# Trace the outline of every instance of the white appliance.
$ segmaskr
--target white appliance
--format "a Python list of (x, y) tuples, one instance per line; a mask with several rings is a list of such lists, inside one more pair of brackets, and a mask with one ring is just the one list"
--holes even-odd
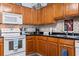
[(20, 14), (9, 13), (3, 12), (2, 15), (2, 23), (7, 24), (23, 24), (22, 17), (22, 15)]
[(4, 37), (4, 56), (5, 56), (18, 55), (18, 57), (20, 53), (22, 55), (25, 56), (25, 46), (26, 42), (25, 41), (25, 37), (23, 36), (19, 36), (17, 37)]
[(1, 28), (1, 36), (5, 36), (7, 37), (10, 36), (8, 37), (13, 36), (20, 36), (20, 29), (18, 28)]
[(26, 54), (25, 50), (26, 48), (25, 44), (26, 46), (26, 42), (25, 35), (20, 35), (20, 29), (18, 28), (2, 28), (1, 31), (1, 36), (5, 37), (4, 38), (4, 56), (13, 56), (11, 55), (16, 56), (16, 55), (21, 56), (19, 55), (23, 56), (21, 55), (25, 56)]
[(78, 56), (79, 56), (79, 40), (75, 40), (75, 55)]

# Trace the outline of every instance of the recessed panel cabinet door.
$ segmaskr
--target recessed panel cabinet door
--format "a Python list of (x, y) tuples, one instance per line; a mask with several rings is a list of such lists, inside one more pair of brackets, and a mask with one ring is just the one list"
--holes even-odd
[(75, 49), (74, 46), (70, 46), (62, 44), (60, 45), (59, 46), (59, 56), (74, 56), (75, 55), (74, 50)]
[(24, 11), (23, 10), (22, 6), (21, 6), (14, 4), (12, 5), (14, 6), (13, 9), (14, 10), (13, 13), (19, 14), (23, 14)]
[(67, 16), (68, 15), (72, 15), (70, 16), (74, 15), (77, 15), (78, 13), (78, 3), (66, 3), (64, 4), (65, 6), (65, 15)]
[(2, 47), (4, 47), (3, 43), (0, 43), (0, 56), (3, 56), (4, 54), (4, 48)]
[(48, 24), (55, 23), (54, 18), (54, 8), (52, 3), (48, 4), (45, 8), (42, 9), (42, 15), (41, 13), (42, 19), (42, 23), (44, 24)]
[(39, 45), (38, 49), (38, 53), (39, 53), (44, 56), (47, 56), (47, 45), (46, 41), (40, 40), (39, 39), (39, 43), (38, 47)]
[(26, 41), (26, 54), (34, 53), (33, 52), (33, 40), (29, 39), (27, 40)]
[(48, 56), (57, 56), (58, 51), (57, 48), (57, 44), (55, 43), (48, 43)]
[(65, 8), (63, 3), (55, 3), (54, 6), (55, 11), (53, 12), (55, 12), (55, 16), (53, 17), (57, 18), (60, 17), (64, 17), (65, 11), (64, 13)]
[(0, 11), (5, 12), (14, 12), (14, 8), (13, 10), (14, 6), (14, 5), (10, 3), (1, 3), (1, 7)]

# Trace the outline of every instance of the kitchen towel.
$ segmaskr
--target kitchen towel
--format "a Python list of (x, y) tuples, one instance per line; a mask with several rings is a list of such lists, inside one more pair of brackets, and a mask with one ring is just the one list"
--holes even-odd
[(64, 56), (68, 56), (67, 49), (63, 48), (61, 52), (62, 52), (61, 55)]

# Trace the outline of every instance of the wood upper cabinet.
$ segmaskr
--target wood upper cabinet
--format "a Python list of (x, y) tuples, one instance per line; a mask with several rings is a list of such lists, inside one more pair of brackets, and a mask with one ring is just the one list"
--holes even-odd
[(42, 19), (42, 23), (45, 24), (50, 24), (55, 22), (54, 19), (54, 10), (53, 3), (51, 3), (46, 6), (46, 7), (42, 9), (42, 14), (41, 15)]
[(55, 3), (54, 6), (54, 11), (55, 9), (54, 14), (55, 14), (54, 16), (55, 18), (59, 18), (62, 17), (60, 18), (64, 17), (65, 12), (63, 11), (65, 10), (64, 3)]
[(57, 56), (58, 52), (58, 48), (57, 43), (49, 42), (47, 48), (48, 46), (48, 56)]
[(40, 10), (37, 10), (37, 19), (36, 24), (39, 24), (37, 25), (42, 24), (43, 24), (42, 15), (42, 9), (38, 9)]
[(37, 10), (29, 8), (24, 8), (24, 24), (34, 24), (32, 25), (37, 24)]
[(1, 3), (0, 7), (1, 7), (0, 11), (3, 12), (13, 12), (14, 11), (13, 7), (14, 9), (14, 5), (10, 3)]
[(1, 5), (1, 9), (0, 10), (3, 12), (9, 12), (18, 14), (22, 14), (23, 12), (22, 6), (17, 5), (12, 3), (1, 3), (0, 7)]
[(65, 8), (65, 16), (71, 16), (79, 14), (78, 13), (78, 3), (66, 3), (64, 4)]
[(31, 24), (31, 12), (30, 8), (24, 8), (24, 19), (23, 20), (24, 24)]
[(58, 49), (59, 47), (59, 56), (75, 56), (75, 47), (73, 46), (61, 44), (60, 43)]
[(13, 11), (14, 9), (13, 13), (19, 14), (23, 14), (24, 10), (23, 7), (15, 4), (13, 4)]

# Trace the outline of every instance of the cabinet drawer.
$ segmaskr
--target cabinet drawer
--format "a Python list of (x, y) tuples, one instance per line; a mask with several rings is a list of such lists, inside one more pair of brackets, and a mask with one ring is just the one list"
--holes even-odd
[(58, 39), (57, 38), (49, 37), (48, 36), (48, 41), (53, 42), (58, 42)]
[(39, 36), (39, 38), (37, 39), (42, 40), (40, 39), (44, 40), (47, 40), (47, 37), (43, 36)]
[(64, 39), (60, 39), (59, 42), (60, 43), (71, 45), (74, 45), (75, 40), (74, 42), (74, 40)]
[(26, 36), (26, 39), (31, 39), (35, 36)]

